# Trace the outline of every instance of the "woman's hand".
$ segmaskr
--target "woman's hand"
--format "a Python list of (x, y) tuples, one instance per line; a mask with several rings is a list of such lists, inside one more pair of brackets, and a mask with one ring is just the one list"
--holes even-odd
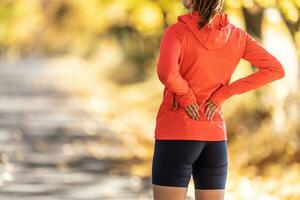
[(209, 99), (205, 102), (204, 106), (205, 108), (205, 113), (206, 117), (210, 120), (212, 119), (216, 111), (218, 111), (218, 107)]
[[(199, 107), (196, 101), (195, 103), (194, 103), (190, 105), (185, 107), (184, 109), (185, 111), (191, 119), (199, 120), (200, 119), (200, 115), (198, 109), (199, 111)], [(173, 109), (176, 110), (178, 106), (178, 103), (175, 98), (174, 101)]]
[[(220, 109), (209, 99), (208, 99), (203, 106), (205, 107), (205, 114), (208, 119), (211, 120), (216, 112), (217, 111)], [(193, 104), (184, 108), (186, 112), (189, 116), (191, 118), (197, 120), (199, 120), (200, 116), (198, 111), (199, 109), (199, 107), (197, 103), (193, 103)], [(175, 111), (178, 107), (178, 103), (175, 98), (174, 101), (173, 108)]]
[(197, 103), (196, 102), (188, 106), (184, 107), (184, 109), (189, 116), (191, 118), (197, 120), (199, 120), (200, 116), (199, 113), (198, 109), (199, 111), (199, 107)]

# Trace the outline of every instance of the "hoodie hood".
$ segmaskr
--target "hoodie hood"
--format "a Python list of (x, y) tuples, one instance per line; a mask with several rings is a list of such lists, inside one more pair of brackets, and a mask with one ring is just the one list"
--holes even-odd
[(231, 32), (228, 16), (226, 13), (220, 13), (215, 15), (212, 20), (211, 23), (206, 24), (203, 28), (199, 29), (198, 28), (197, 22), (199, 21), (201, 17), (198, 13), (197, 11), (192, 11), (188, 13), (180, 16), (179, 16), (177, 20), (179, 23), (183, 23), (187, 25), (188, 29), (189, 28), (201, 45), (207, 49), (218, 49), (224, 46), (228, 40), (229, 37)]

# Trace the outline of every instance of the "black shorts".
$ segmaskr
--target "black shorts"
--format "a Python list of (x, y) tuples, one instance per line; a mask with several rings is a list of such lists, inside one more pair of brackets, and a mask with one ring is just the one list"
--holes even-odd
[(152, 184), (165, 186), (188, 187), (189, 182), (192, 174), (195, 189), (225, 189), (227, 174), (228, 159), (227, 152), (227, 140), (219, 141), (206, 141), (184, 140), (160, 140), (156, 139), (155, 141), (152, 165)]

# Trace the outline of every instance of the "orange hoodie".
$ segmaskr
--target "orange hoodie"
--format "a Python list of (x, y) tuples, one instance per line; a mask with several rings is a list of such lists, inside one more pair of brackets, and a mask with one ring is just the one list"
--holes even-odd
[[(223, 113), (221, 107), (222, 103), (230, 97), (236, 94), (241, 94), (262, 86), (273, 81), (284, 77), (285, 73), (282, 64), (248, 33), (230, 23), (227, 14), (223, 12), (214, 16), (211, 24), (207, 24), (201, 29), (197, 29), (197, 23), (200, 17), (195, 10), (186, 14), (179, 16), (177, 22), (172, 24), (165, 29), (160, 45), (160, 53), (157, 63), (157, 74), (159, 79), (164, 85), (163, 99), (158, 111), (156, 118), (156, 125), (154, 138), (158, 139), (181, 140), (197, 140), (214, 141), (227, 140), (226, 126)], [(248, 61), (258, 69), (256, 72), (231, 83), (230, 82), (231, 77), (239, 62), (242, 58)], [(211, 121), (206, 118), (203, 104), (209, 99), (214, 102), (218, 108)], [(183, 108), (195, 102), (199, 105), (200, 120), (191, 119), (184, 110)], [(177, 109), (173, 111), (173, 105), (175, 98), (179, 105)]]

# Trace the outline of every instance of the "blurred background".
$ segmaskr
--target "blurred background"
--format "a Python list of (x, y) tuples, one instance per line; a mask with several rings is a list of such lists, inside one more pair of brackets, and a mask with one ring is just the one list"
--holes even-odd
[[(161, 36), (166, 26), (177, 21), (177, 16), (187, 12), (180, 0), (0, 0), (0, 184), (0, 199), (7, 200), (29, 199), (49, 200), (64, 199), (68, 200), (131, 199), (152, 199), (151, 176), (151, 166), (153, 149), (155, 118), (162, 99), (163, 86), (156, 77), (156, 59), (158, 55)], [(230, 22), (246, 30), (259, 41), (283, 63), (286, 73), (285, 78), (271, 83), (256, 90), (235, 96), (222, 105), (227, 126), (228, 136), (229, 171), (226, 192), (226, 200), (293, 200), (300, 199), (300, 112), (299, 74), (300, 44), (300, 0), (225, 0), (225, 11), (229, 16)], [(242, 59), (233, 76), (232, 81), (254, 72), (256, 68)], [(193, 183), (191, 179), (186, 199), (193, 199)]]

